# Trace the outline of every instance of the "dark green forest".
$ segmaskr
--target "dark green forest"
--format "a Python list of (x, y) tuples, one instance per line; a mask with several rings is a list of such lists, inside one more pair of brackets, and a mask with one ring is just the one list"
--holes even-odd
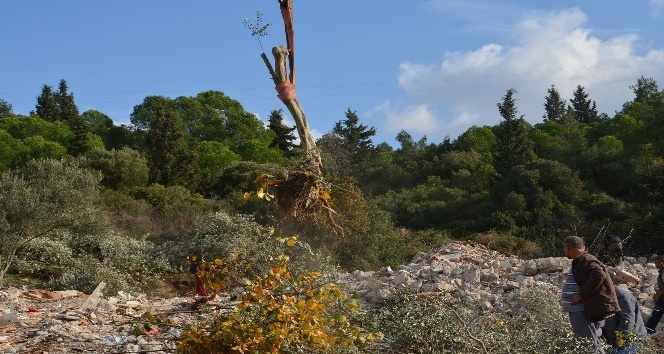
[(204, 240), (205, 230), (222, 223), (229, 242), (243, 247), (238, 234), (273, 228), (297, 236), (336, 265), (346, 269), (365, 269), (407, 263), (417, 251), (426, 251), (451, 240), (468, 240), (523, 257), (561, 256), (560, 243), (566, 235), (579, 235), (591, 243), (610, 233), (623, 238), (626, 255), (645, 256), (664, 251), (662, 237), (664, 214), (664, 92), (654, 79), (640, 77), (631, 88), (635, 96), (612, 115), (596, 111), (596, 103), (580, 84), (574, 92), (558, 92), (553, 84), (542, 99), (543, 121), (532, 125), (518, 112), (516, 88), (496, 93), (496, 113), (503, 117), (495, 126), (473, 126), (454, 139), (434, 137), (442, 143), (429, 143), (426, 136), (417, 140), (404, 130), (395, 137), (399, 147), (373, 140), (377, 129), (366, 125), (352, 108), (338, 113), (339, 121), (316, 142), (322, 156), (324, 181), (329, 188), (336, 221), (344, 230), (343, 238), (334, 233), (323, 214), (303, 221), (283, 215), (274, 203), (257, 198), (244, 199), (244, 193), (256, 190), (256, 177), (262, 174), (286, 174), (303, 159), (294, 127), (285, 125), (283, 109), (272, 110), (267, 125), (243, 108), (240, 102), (218, 91), (205, 91), (193, 97), (148, 96), (133, 108), (129, 125), (116, 125), (108, 115), (95, 110), (80, 112), (64, 79), (56, 89), (44, 84), (29, 116), (14, 114), (11, 103), (0, 98), (0, 236), (4, 246), (0, 254), (0, 284), (4, 275), (29, 275), (49, 282), (52, 287), (92, 288), (98, 279), (117, 277), (116, 288), (122, 288), (138, 275), (177, 270), (178, 258), (219, 240)]

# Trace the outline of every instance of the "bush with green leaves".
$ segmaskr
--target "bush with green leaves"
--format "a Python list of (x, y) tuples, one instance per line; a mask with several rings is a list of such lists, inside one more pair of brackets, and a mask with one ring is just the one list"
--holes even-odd
[(159, 231), (163, 234), (178, 234), (189, 231), (194, 228), (196, 220), (208, 212), (215, 210), (215, 203), (211, 200), (203, 198), (201, 195), (191, 192), (187, 189), (181, 186), (165, 186), (158, 184), (151, 184), (150, 186), (133, 188), (127, 193), (136, 200), (142, 200), (146, 202), (150, 205), (149, 217), (153, 220), (158, 223)]
[(130, 284), (131, 280), (125, 271), (104, 265), (96, 259), (88, 255), (84, 255), (81, 257), (73, 260), (62, 272), (57, 278), (53, 278), (47, 283), (48, 287), (57, 290), (67, 290), (74, 289), (90, 294), (102, 281), (107, 284), (103, 291), (108, 294), (113, 294), (120, 290), (126, 291), (133, 288)]
[(233, 163), (223, 169), (221, 175), (212, 190), (214, 194), (221, 198), (225, 197), (238, 192), (242, 193), (256, 189), (256, 178), (260, 175), (265, 173), (272, 174), (277, 174), (280, 166), (273, 164), (263, 164), (250, 161), (241, 161)]
[(106, 187), (112, 189), (128, 189), (134, 187), (142, 187), (147, 185), (148, 179), (148, 169), (147, 160), (143, 157), (139, 151), (125, 147), (118, 150), (114, 149), (108, 150), (100, 148), (94, 149), (81, 158), (81, 165), (98, 170), (104, 174), (101, 183)]
[(73, 258), (73, 252), (69, 245), (61, 239), (56, 239), (45, 237), (38, 237), (25, 245), (21, 250), (21, 255), (12, 264), (10, 268), (11, 273), (31, 275), (41, 278), (46, 278), (56, 276), (61, 274), (61, 270), (70, 264)]
[(156, 247), (152, 254), (152, 258), (161, 260), (161, 263), (155, 265), (156, 268), (165, 271), (175, 271), (182, 266), (185, 257), (199, 252), (209, 257), (222, 258), (231, 258), (235, 255), (243, 255), (251, 264), (256, 273), (261, 273), (268, 269), (277, 255), (286, 254), (290, 256), (295, 267), (301, 269), (306, 269), (313, 264), (324, 272), (328, 262), (314, 253), (306, 243), (299, 242), (297, 247), (287, 247), (274, 240), (280, 237), (279, 231), (259, 224), (253, 220), (251, 216), (222, 212), (208, 213), (199, 220), (194, 231), (183, 235), (175, 240), (168, 241)]
[(536, 242), (508, 234), (500, 233), (493, 231), (488, 231), (490, 232), (480, 233), (473, 236), (473, 241), (486, 246), (491, 249), (507, 255), (515, 255), (521, 258), (530, 259), (540, 257), (542, 254), (541, 248)]
[(146, 253), (153, 246), (148, 242), (124, 236), (112, 230), (100, 207), (99, 198), (99, 174), (90, 170), (81, 168), (76, 160), (36, 160), (30, 162), (23, 168), (0, 175), (0, 240), (4, 246), (0, 249), (0, 285), (6, 271), (51, 279), (48, 285), (61, 289), (92, 290), (102, 280), (107, 282), (112, 290), (126, 289), (131, 281), (131, 274), (146, 272), (151, 268)]
[(152, 206), (144, 200), (137, 200), (124, 191), (120, 191), (108, 189), (103, 189), (101, 195), (103, 207), (106, 215), (115, 229), (124, 234), (139, 238), (151, 234), (161, 234), (162, 227), (158, 219), (153, 218)]
[(573, 335), (566, 313), (562, 311), (559, 301), (559, 292), (546, 285), (533, 282), (509, 295), (511, 306), (505, 301), (506, 307), (487, 310), (457, 294), (418, 294), (405, 291), (397, 292), (387, 305), (370, 311), (364, 316), (364, 326), (369, 330), (379, 328), (384, 335), (385, 341), (376, 344), (370, 352), (375, 353), (393, 352), (400, 353), (452, 353), (517, 354), (524, 353), (578, 354), (587, 352), (588, 344), (578, 340)]
[(22, 169), (0, 174), (0, 245), (0, 286), (2, 286), (3, 276), (15, 259), (21, 256), (21, 249), (37, 238), (48, 238), (57, 239), (60, 234), (72, 234), (84, 238), (102, 229), (104, 225), (102, 214), (98, 206), (98, 184), (100, 177), (97, 173), (79, 168), (75, 161), (65, 160), (36, 160), (28, 162)]
[(154, 259), (147, 256), (154, 246), (151, 242), (124, 236), (115, 232), (111, 231), (98, 240), (97, 246), (99, 250), (98, 255), (94, 255), (105, 265), (131, 274), (136, 273), (148, 273), (153, 268)]
[(84, 291), (92, 291), (99, 282), (104, 281), (108, 284), (107, 291), (127, 290), (134, 284), (132, 275), (147, 274), (151, 273), (152, 265), (159, 261), (146, 256), (153, 245), (146, 241), (126, 237), (110, 230), (102, 234), (85, 237), (76, 237), (75, 235), (62, 233), (55, 237), (48, 238), (44, 237), (34, 239), (23, 248), (21, 254), (12, 265), (10, 269), (12, 273), (24, 274), (38, 277), (48, 281), (46, 285), (60, 290), (73, 289)]
[[(203, 263), (198, 274), (204, 279), (207, 287), (215, 293), (232, 285), (236, 277), (244, 278), (243, 293), (236, 298), (237, 302), (230, 311), (194, 323), (182, 333), (176, 352), (180, 354), (233, 353), (261, 354), (266, 353), (359, 353), (360, 349), (371, 344), (383, 336), (378, 332), (368, 332), (351, 319), (358, 312), (360, 305), (356, 300), (348, 298), (337, 285), (331, 282), (318, 271), (293, 273), (289, 256), (282, 254), (273, 258), (270, 266), (257, 273), (247, 272), (253, 268), (241, 254), (229, 259), (218, 259)], [(276, 237), (278, 242), (293, 248), (298, 242), (294, 236), (286, 238)]]

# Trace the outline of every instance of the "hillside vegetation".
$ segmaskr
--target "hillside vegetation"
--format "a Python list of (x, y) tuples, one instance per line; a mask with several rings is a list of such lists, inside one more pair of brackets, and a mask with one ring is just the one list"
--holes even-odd
[[(143, 285), (147, 276), (157, 279), (178, 269), (187, 253), (211, 247), (242, 248), (254, 243), (259, 228), (273, 228), (306, 242), (321, 258), (344, 269), (366, 269), (404, 263), (416, 253), (455, 239), (469, 239), (524, 257), (559, 255), (561, 238), (574, 233), (591, 242), (608, 233), (623, 236), (628, 255), (647, 255), (663, 251), (661, 234), (664, 211), (664, 93), (653, 79), (640, 77), (632, 87), (634, 98), (612, 115), (597, 112), (595, 103), (580, 85), (565, 101), (552, 85), (542, 101), (544, 121), (533, 125), (517, 114), (516, 90), (508, 88), (496, 106), (502, 120), (496, 126), (473, 126), (453, 140), (446, 136), (441, 144), (428, 143), (426, 136), (416, 141), (406, 130), (396, 135), (399, 147), (372, 140), (377, 130), (364, 124), (350, 107), (331, 130), (316, 142), (322, 154), (326, 187), (344, 237), (338, 237), (324, 215), (301, 220), (286, 216), (272, 203), (259, 198), (243, 198), (247, 192), (257, 192), (256, 178), (263, 174), (286, 176), (304, 158), (293, 134), (294, 128), (284, 124), (283, 110), (273, 110), (266, 125), (244, 109), (239, 102), (218, 91), (203, 92), (193, 97), (148, 96), (133, 108), (130, 125), (116, 125), (105, 113), (93, 110), (80, 113), (64, 79), (55, 90), (45, 84), (30, 116), (15, 115), (9, 102), (0, 99), (0, 242), (0, 281), (7, 274), (33, 277), (53, 287), (89, 290), (102, 278), (119, 288)], [(233, 230), (211, 228), (221, 220)]]

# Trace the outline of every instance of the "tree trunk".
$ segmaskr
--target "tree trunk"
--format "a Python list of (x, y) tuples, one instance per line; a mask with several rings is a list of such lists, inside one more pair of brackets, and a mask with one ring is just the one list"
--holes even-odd
[(278, 46), (271, 49), (275, 60), (275, 69), (270, 65), (270, 61), (264, 53), (261, 55), (272, 77), (278, 92), (278, 96), (286, 106), (291, 114), (295, 122), (302, 146), (308, 157), (308, 168), (313, 172), (320, 174), (321, 162), (320, 155), (316, 147), (314, 139), (309, 128), (305, 114), (295, 94), (295, 88), (289, 81), (287, 65), (288, 55), (288, 49), (282, 46)]

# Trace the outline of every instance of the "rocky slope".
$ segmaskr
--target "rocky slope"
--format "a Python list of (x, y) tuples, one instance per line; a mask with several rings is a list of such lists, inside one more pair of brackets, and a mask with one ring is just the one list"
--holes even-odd
[[(0, 353), (172, 353), (181, 332), (188, 324), (211, 314), (194, 311), (195, 299), (182, 297), (164, 299), (123, 293), (104, 295), (102, 282), (95, 292), (89, 295), (74, 291), (52, 291), (11, 288), (0, 290)], [(425, 253), (420, 253), (408, 264), (392, 269), (387, 267), (374, 271), (357, 271), (339, 275), (339, 282), (348, 292), (360, 295), (360, 301), (366, 306), (379, 306), (397, 289), (406, 287), (414, 291), (435, 293), (442, 292), (465, 298), (467, 303), (473, 303), (485, 309), (500, 310), (518, 306), (519, 291), (536, 283), (548, 285), (552, 291), (559, 291), (566, 272), (572, 263), (564, 257), (524, 260), (504, 255), (481, 246), (464, 243), (452, 243)], [(657, 270), (647, 259), (627, 257), (622, 268), (639, 281), (623, 282), (620, 286), (629, 288), (640, 300), (646, 319), (653, 305), (651, 297), (656, 287)], [(170, 325), (144, 329), (140, 324), (140, 316), (146, 313), (161, 314), (170, 321)], [(228, 298), (220, 297), (208, 304), (217, 311), (227, 311), (233, 307)], [(664, 334), (654, 336), (657, 341)]]

